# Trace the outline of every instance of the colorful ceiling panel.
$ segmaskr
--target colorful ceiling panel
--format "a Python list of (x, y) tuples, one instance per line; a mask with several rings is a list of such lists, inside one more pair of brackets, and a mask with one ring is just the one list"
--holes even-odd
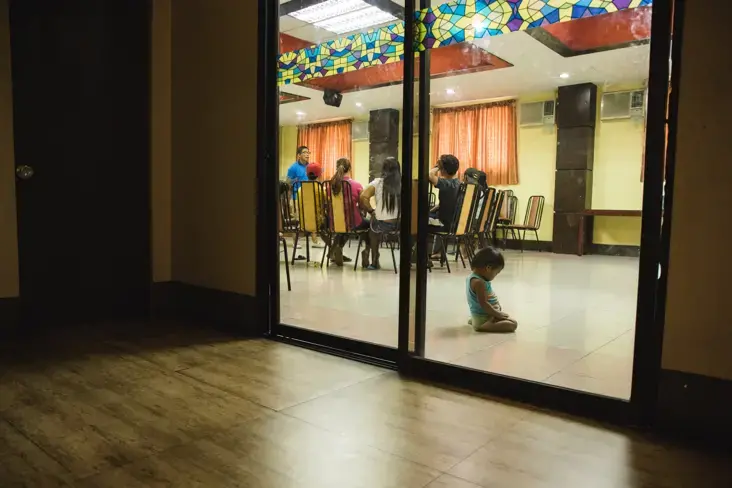
[[(512, 64), (472, 44), (453, 45), (433, 52), (430, 63), (431, 78), (435, 78), (511, 67)], [(395, 63), (373, 67), (368, 69), (349, 72), (334, 76), (312, 79), (302, 83), (303, 86), (321, 90), (329, 89), (344, 93), (403, 83), (403, 61)], [(419, 70), (419, 58), (415, 69)]]
[(542, 28), (575, 55), (627, 46), (637, 43), (647, 42), (650, 38), (651, 30), (652, 9), (645, 7), (621, 11), (607, 15), (585, 18), (571, 22), (548, 25)]
[[(417, 29), (416, 50), (432, 49), (495, 35), (538, 27), (652, 5), (653, 0), (459, 0), (416, 12)], [(404, 58), (404, 22), (284, 53), (279, 56), (278, 85), (286, 85), (398, 62)]]

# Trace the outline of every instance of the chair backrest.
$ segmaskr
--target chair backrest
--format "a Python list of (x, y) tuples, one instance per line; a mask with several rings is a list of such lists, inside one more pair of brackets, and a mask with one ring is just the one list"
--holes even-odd
[(494, 205), (496, 198), (497, 190), (492, 187), (487, 187), (482, 193), (482, 204), (476, 213), (477, 228), (472, 233), (481, 233), (488, 230), (487, 226), (491, 219), (491, 214), (494, 210)]
[(354, 202), (352, 196), (352, 188), (350, 182), (346, 181), (342, 181), (341, 191), (336, 195), (332, 190), (331, 181), (323, 182), (323, 187), (328, 200), (329, 217), (329, 228), (331, 232), (339, 234), (351, 232), (355, 226), (354, 221), (354, 212), (358, 210), (354, 208)]
[(471, 183), (461, 183), (458, 195), (456, 217), (454, 225), (454, 235), (459, 236), (464, 235), (470, 232), (471, 226), (477, 206), (476, 202), (478, 195), (478, 185)]
[(494, 232), (500, 218), (500, 210), (503, 206), (504, 201), (506, 197), (504, 192), (500, 191), (497, 191), (496, 194), (489, 218), (488, 226), (485, 232)]
[(510, 220), (511, 212), (510, 204), (512, 193), (512, 191), (508, 190), (504, 190), (500, 192), (503, 196), (501, 204), (498, 210), (498, 221), (506, 221)]
[(281, 182), (278, 205), (279, 213), (279, 231), (285, 233), (297, 231), (298, 224), (293, 212), (294, 208), (293, 194), (291, 186), (287, 183)]
[(509, 216), (507, 220), (512, 224), (516, 224), (515, 223), (518, 207), (518, 197), (511, 194), (509, 197)]
[(301, 231), (313, 233), (319, 231), (318, 226), (319, 221), (323, 214), (324, 210), (324, 191), (321, 183), (316, 181), (308, 181), (302, 182), (298, 192), (299, 226)]
[(545, 197), (536, 195), (529, 198), (524, 221), (524, 226), (530, 229), (538, 230), (541, 224)]

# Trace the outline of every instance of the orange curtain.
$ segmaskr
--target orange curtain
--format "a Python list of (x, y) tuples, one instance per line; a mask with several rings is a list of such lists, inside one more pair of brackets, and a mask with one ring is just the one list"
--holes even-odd
[(433, 109), (432, 154), (435, 159), (442, 154), (454, 154), (460, 161), (461, 172), (467, 168), (473, 167), (486, 172), (488, 185), (518, 185), (516, 100), (503, 102), (448, 108)]
[(338, 121), (298, 126), (298, 146), (307, 146), (310, 151), (310, 162), (319, 163), (323, 170), (323, 179), (330, 179), (335, 173), (337, 159), (344, 157), (352, 161), (352, 173), (353, 171), (352, 148), (352, 121), (347, 119)]

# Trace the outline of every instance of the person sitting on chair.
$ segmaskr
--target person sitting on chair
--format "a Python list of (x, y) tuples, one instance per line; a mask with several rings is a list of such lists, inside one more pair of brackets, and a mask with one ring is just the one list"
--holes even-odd
[[(343, 182), (349, 182), (351, 192), (350, 196), (351, 200), (350, 204), (352, 209), (352, 230), (358, 230), (367, 229), (369, 222), (362, 218), (359, 208), (359, 199), (364, 187), (361, 184), (350, 177), (351, 167), (351, 161), (347, 158), (341, 158), (336, 162), (337, 167), (335, 175), (330, 179), (332, 195), (337, 196), (343, 191)], [(336, 237), (332, 247), (331, 256), (332, 261), (338, 266), (343, 266), (344, 262), (351, 262), (350, 258), (343, 255), (343, 248), (347, 240), (347, 236), (341, 235)]]
[[(369, 245), (362, 253), (362, 267), (371, 270), (380, 269), (379, 258), (379, 246), (383, 232), (395, 232), (399, 230), (399, 222), (401, 202), (401, 171), (399, 163), (396, 158), (390, 157), (384, 160), (382, 167), (382, 176), (373, 180), (362, 192), (360, 198), (361, 207), (371, 215), (371, 221), (369, 233)], [(376, 205), (372, 207), (370, 201), (373, 196)], [(371, 255), (371, 262), (369, 262), (369, 250)]]
[[(438, 193), (439, 203), (435, 208), (431, 209), (430, 218), (439, 220), (440, 226), (430, 224), (430, 232), (449, 232), (452, 226), (455, 212), (459, 189), (461, 183), (458, 177), (459, 161), (456, 157), (450, 154), (446, 154), (439, 157), (436, 165), (429, 173), (428, 177), (430, 182), (440, 192)], [(441, 241), (436, 239), (434, 243), (428, 243), (428, 249), (431, 249), (432, 257), (440, 259), (442, 252)]]

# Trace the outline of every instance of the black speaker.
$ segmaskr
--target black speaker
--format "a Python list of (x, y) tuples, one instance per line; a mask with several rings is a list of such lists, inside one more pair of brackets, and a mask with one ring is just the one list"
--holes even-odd
[(556, 114), (557, 118), (557, 124), (558, 128), (590, 127), (594, 128), (596, 121), (597, 99), (597, 86), (591, 83), (587, 83), (577, 85), (563, 86), (558, 89), (558, 97)]
[(326, 89), (323, 96), (324, 103), (329, 106), (340, 107), (343, 97), (341, 93), (337, 91), (329, 89)]

